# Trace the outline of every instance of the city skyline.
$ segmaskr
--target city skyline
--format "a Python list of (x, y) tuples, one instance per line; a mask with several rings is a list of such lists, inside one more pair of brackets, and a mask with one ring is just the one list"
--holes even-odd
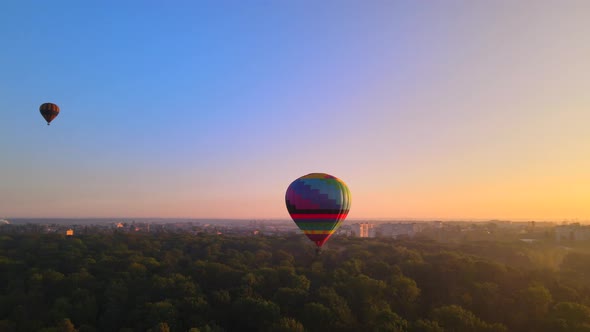
[[(259, 1), (244, 3), (236, 1), (162, 4), (139, 1), (86, 4), (73, 1), (7, 3), (0, 14), (0, 38), (5, 42), (0, 57), (0, 98), (3, 102), (0, 147), (0, 218), (157, 218), (289, 219), (284, 200), (287, 187), (293, 180), (308, 173), (325, 172), (344, 180), (353, 195), (348, 219), (507, 220), (590, 220), (590, 48), (590, 1), (559, 1), (490, 2), (448, 1), (436, 3), (361, 1), (279, 3)], [(53, 101), (62, 111), (48, 127), (39, 113), (39, 104)]]

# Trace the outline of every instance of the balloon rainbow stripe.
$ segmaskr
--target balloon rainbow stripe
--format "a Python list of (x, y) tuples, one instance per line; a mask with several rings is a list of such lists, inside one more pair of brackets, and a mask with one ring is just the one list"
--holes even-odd
[(297, 225), (309, 239), (316, 243), (317, 247), (321, 247), (338, 228), (349, 212), (350, 206), (350, 191), (343, 181), (333, 176), (323, 173), (312, 173), (301, 177), (292, 182), (287, 190), (285, 198), (288, 211), (290, 215)]

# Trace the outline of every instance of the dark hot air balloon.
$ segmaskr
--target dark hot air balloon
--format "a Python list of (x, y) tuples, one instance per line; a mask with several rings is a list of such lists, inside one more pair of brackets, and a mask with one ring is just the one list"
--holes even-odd
[(343, 181), (331, 175), (323, 173), (312, 173), (301, 177), (292, 182), (287, 189), (285, 198), (288, 211), (291, 217), (304, 234), (320, 248), (338, 228), (349, 212), (351, 202), (349, 189)]
[(56, 118), (60, 111), (59, 107), (55, 104), (51, 103), (45, 103), (41, 105), (39, 109), (41, 114), (46, 121), (48, 126), (52, 120)]

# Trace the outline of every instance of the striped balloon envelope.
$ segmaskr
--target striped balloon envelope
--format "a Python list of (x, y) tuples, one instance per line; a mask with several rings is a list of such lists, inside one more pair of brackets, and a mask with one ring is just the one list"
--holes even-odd
[(285, 198), (288, 211), (291, 217), (297, 225), (311, 241), (315, 242), (319, 249), (337, 229), (346, 217), (349, 211), (351, 202), (349, 189), (343, 181), (331, 175), (323, 173), (312, 173), (301, 177), (292, 182), (287, 189)]
[(55, 104), (51, 103), (45, 103), (41, 105), (39, 109), (41, 114), (46, 121), (48, 126), (49, 125), (51, 121), (57, 117), (60, 111), (60, 107)]

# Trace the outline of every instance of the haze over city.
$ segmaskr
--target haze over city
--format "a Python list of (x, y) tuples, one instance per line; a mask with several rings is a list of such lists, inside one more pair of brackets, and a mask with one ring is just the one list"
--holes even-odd
[[(346, 182), (353, 197), (348, 218), (435, 219), (590, 220), (590, 30), (589, 1), (452, 1), (430, 2), (396, 1), (223, 1), (163, 3), (138, 1), (87, 3), (74, 1), (38, 2), (15, 1), (3, 4), (0, 14), (0, 98), (2, 102), (0, 129), (0, 218), (60, 218), (115, 217), (286, 219), (285, 191), (292, 180), (311, 172), (329, 172)], [(61, 113), (48, 127), (39, 113), (39, 104), (50, 102), (60, 105)]]

